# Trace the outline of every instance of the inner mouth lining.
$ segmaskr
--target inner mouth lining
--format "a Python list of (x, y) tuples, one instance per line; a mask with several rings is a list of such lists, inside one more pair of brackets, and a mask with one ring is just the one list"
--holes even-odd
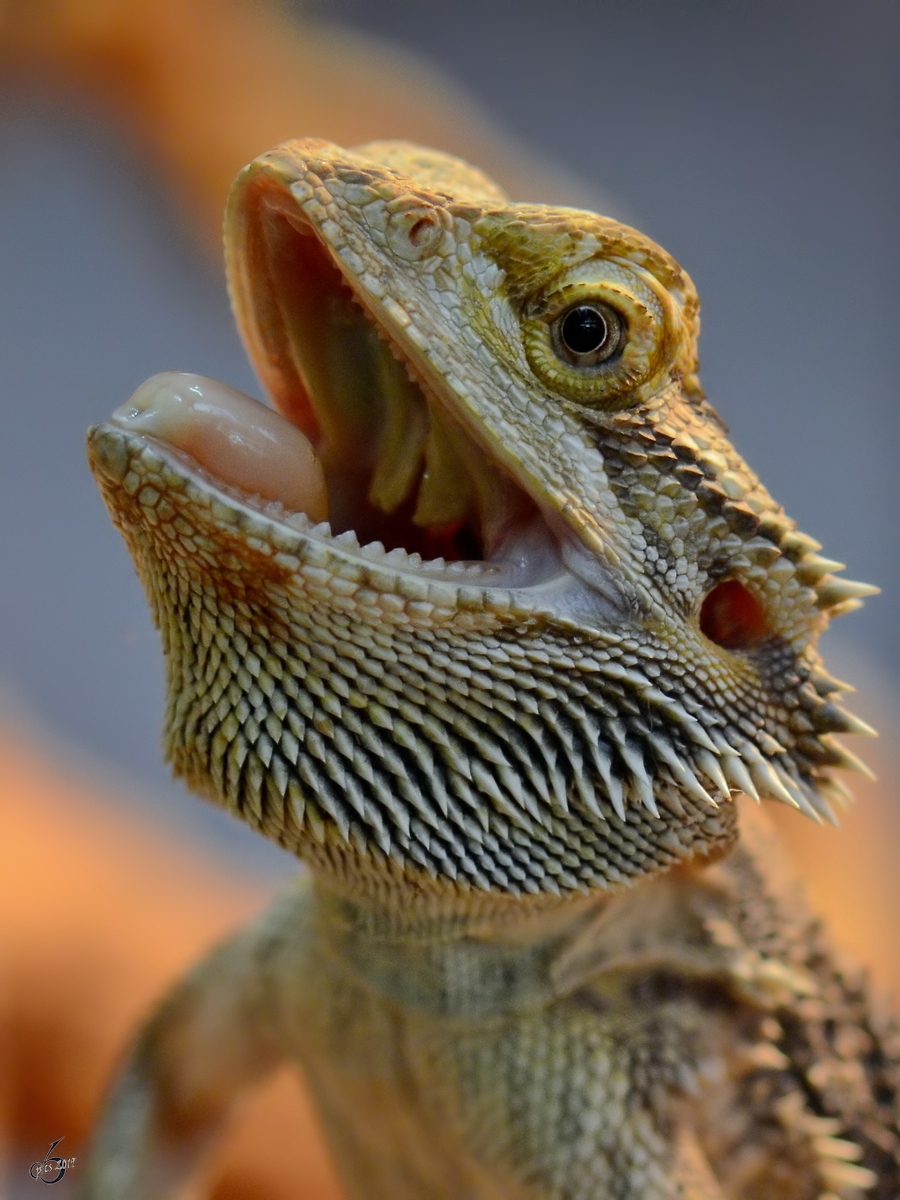
[(268, 360), (262, 371), (277, 410), (305, 433), (315, 447), (325, 473), (332, 533), (354, 532), (361, 543), (380, 541), (387, 550), (402, 548), (427, 560), (498, 562), (514, 559), (523, 567), (538, 528), (544, 544), (549, 533), (534, 501), (473, 439), (416, 376), (387, 332), (366, 309), (312, 227), (277, 204), (258, 214), (265, 251), (254, 277), (251, 318), (262, 332)]

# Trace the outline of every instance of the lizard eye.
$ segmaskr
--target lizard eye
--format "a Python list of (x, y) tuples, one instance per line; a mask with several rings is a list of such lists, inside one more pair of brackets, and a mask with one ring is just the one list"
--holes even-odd
[(620, 349), (624, 340), (625, 322), (610, 306), (593, 303), (575, 305), (562, 314), (553, 324), (552, 333), (555, 352), (562, 360), (578, 367), (591, 367), (607, 361)]
[(685, 327), (673, 298), (654, 276), (633, 264), (592, 258), (553, 280), (526, 300), (520, 316), (523, 345), (530, 367), (543, 384), (568, 399), (591, 408), (612, 411), (631, 406), (664, 385), (672, 370)]

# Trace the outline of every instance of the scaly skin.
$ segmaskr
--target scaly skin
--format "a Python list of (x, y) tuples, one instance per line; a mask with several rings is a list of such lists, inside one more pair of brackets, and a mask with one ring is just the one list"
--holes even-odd
[[(232, 293), (241, 329), (277, 407), (313, 440), (326, 473), (333, 529), (226, 486), (175, 448), (111, 424), (92, 431), (89, 452), (107, 503), (133, 554), (162, 632), (168, 675), (167, 749), (177, 774), (306, 861), (310, 874), (257, 924), (218, 950), (186, 980), (142, 1033), (115, 1091), (84, 1180), (86, 1197), (162, 1197), (192, 1165), (239, 1091), (287, 1055), (304, 1068), (351, 1198), (512, 1200), (896, 1197), (900, 1191), (897, 1035), (874, 1018), (861, 982), (841, 967), (775, 864), (777, 853), (746, 802), (739, 841), (737, 793), (779, 800), (826, 820), (844, 792), (829, 770), (859, 764), (831, 735), (865, 728), (832, 702), (839, 685), (822, 671), (814, 646), (824, 624), (872, 589), (837, 579), (732, 448), (696, 380), (697, 294), (669, 255), (637, 232), (590, 213), (510, 203), (485, 176), (454, 159), (394, 142), (348, 151), (314, 140), (289, 143), (253, 162), (236, 182), (225, 228)], [(586, 303), (605, 315), (613, 349), (597, 364), (576, 358), (560, 341), (565, 314)]]

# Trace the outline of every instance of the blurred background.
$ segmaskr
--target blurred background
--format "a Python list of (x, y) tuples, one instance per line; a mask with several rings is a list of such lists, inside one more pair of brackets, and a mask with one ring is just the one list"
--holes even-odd
[[(109, 523), (85, 464), (83, 435), (155, 371), (181, 369), (208, 374), (259, 395), (229, 314), (216, 235), (228, 180), (245, 160), (287, 136), (313, 134), (351, 145), (374, 137), (410, 137), (465, 155), (494, 173), (516, 198), (593, 206), (627, 220), (664, 245), (694, 277), (703, 303), (702, 380), (740, 449), (787, 511), (856, 577), (885, 589), (826, 636), (825, 657), (834, 672), (864, 685), (855, 709), (888, 732), (887, 752), (899, 743), (900, 626), (894, 619), (900, 588), (900, 463), (898, 231), (900, 5), (894, 0), (541, 0), (336, 0), (276, 5), (250, 0), (0, 0), (0, 699), (0, 726), (9, 746), (52, 762), (59, 776), (90, 781), (119, 808), (163, 819), (179, 841), (205, 846), (226, 872), (267, 888), (293, 869), (288, 857), (170, 781), (159, 750), (164, 685), (158, 640), (125, 549)], [(900, 850), (896, 810), (887, 804), (876, 842), (889, 872)]]

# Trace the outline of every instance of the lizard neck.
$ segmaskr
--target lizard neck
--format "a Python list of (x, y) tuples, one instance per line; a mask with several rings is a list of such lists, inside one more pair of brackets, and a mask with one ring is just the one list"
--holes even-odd
[(709, 890), (704, 866), (677, 867), (625, 891), (515, 897), (491, 892), (466, 892), (435, 885), (415, 891), (407, 881), (382, 879), (380, 892), (348, 884), (347, 878), (321, 869), (313, 870), (317, 940), (369, 987), (411, 1009), (465, 1019), (485, 1018), (544, 1006), (582, 986), (600, 970), (620, 967), (627, 975), (638, 962), (668, 958), (693, 921), (685, 921), (685, 913), (695, 908), (698, 894)]

